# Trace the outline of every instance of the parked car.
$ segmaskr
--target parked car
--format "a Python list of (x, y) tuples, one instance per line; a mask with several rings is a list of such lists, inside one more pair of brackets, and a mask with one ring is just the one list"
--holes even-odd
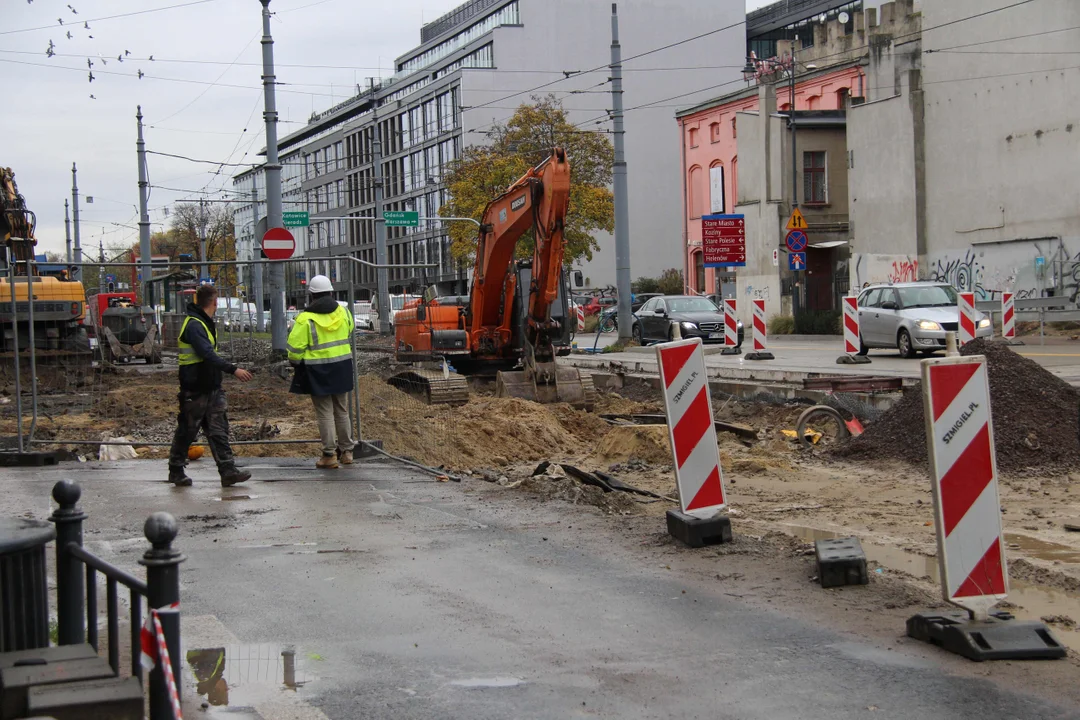
[[(602, 310), (598, 326), (601, 332), (615, 332), (618, 328), (618, 306), (616, 297), (616, 303)], [(647, 302), (654, 297), (661, 297), (663, 293), (644, 293), (635, 295), (631, 304), (631, 312), (636, 313)]]
[[(632, 331), (635, 340), (641, 344), (674, 339), (673, 324), (678, 323), (683, 338), (700, 337), (705, 344), (724, 343), (724, 314), (712, 301), (704, 297), (679, 295), (654, 297), (646, 302), (635, 315)], [(740, 348), (744, 337), (743, 322), (737, 321), (737, 343)]]
[(358, 330), (374, 330), (374, 325), (372, 318), (372, 302), (359, 301), (353, 303), (353, 312), (355, 327)]
[[(949, 284), (927, 282), (912, 282), (869, 286), (859, 294), (860, 346), (859, 354), (864, 355), (872, 348), (896, 348), (904, 358), (913, 358), (918, 351), (928, 355), (945, 348), (946, 332), (958, 330), (959, 316), (957, 291)], [(992, 319), (976, 310), (976, 337), (983, 338), (993, 337)]]

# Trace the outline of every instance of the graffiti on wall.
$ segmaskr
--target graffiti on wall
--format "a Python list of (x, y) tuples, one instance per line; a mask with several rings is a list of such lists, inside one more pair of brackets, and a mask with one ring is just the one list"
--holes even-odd
[(960, 292), (972, 292), (976, 294), (977, 299), (986, 299), (988, 295), (982, 283), (984, 268), (972, 250), (967, 250), (962, 257), (952, 257), (946, 256), (937, 260), (935, 264), (928, 269), (927, 279), (937, 282), (948, 282)]
[(769, 286), (759, 287), (755, 287), (751, 285), (747, 285), (744, 292), (748, 298), (758, 300), (769, 300), (771, 299)]
[(893, 261), (889, 276), (889, 281), (894, 283), (903, 282), (913, 282), (918, 280), (918, 270), (919, 266), (918, 261), (910, 258), (906, 258), (902, 260)]

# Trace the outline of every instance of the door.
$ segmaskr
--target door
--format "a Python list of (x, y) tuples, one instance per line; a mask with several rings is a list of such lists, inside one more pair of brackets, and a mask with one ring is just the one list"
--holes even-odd
[(643, 338), (651, 340), (667, 340), (667, 326), (668, 326), (666, 305), (663, 299), (658, 298), (650, 302), (654, 303), (650, 312), (643, 313), (643, 319), (645, 331), (643, 334)]
[(897, 341), (897, 334), (900, 322), (899, 299), (898, 294), (895, 289), (890, 287), (882, 289), (880, 302), (876, 312), (875, 324), (880, 343), (885, 346), (895, 346)]
[(877, 323), (879, 319), (879, 306), (882, 289), (876, 288), (867, 291), (860, 297), (859, 310), (860, 332), (864, 342), (868, 345), (878, 345)]

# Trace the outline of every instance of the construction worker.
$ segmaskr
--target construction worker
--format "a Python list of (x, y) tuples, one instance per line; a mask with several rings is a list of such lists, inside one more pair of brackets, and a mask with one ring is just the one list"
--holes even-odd
[(219, 472), (222, 486), (227, 487), (249, 480), (252, 474), (236, 468), (229, 442), (229, 428), (226, 411), (227, 405), (222, 383), (223, 373), (233, 375), (243, 383), (252, 379), (251, 373), (228, 362), (217, 354), (216, 328), (212, 318), (217, 308), (217, 291), (212, 285), (205, 284), (198, 287), (190, 304), (178, 338), (179, 356), (179, 414), (169, 459), (169, 481), (180, 488), (192, 485), (192, 480), (185, 472), (189, 449), (201, 427), (206, 437)]
[(341, 464), (352, 464), (354, 443), (351, 434), (347, 397), (354, 387), (354, 369), (350, 345), (354, 324), (351, 313), (334, 299), (331, 280), (324, 275), (315, 275), (308, 284), (310, 303), (296, 318), (287, 341), (288, 358), (296, 370), (290, 392), (311, 395), (322, 443), (322, 455), (315, 465), (320, 469), (336, 469)]

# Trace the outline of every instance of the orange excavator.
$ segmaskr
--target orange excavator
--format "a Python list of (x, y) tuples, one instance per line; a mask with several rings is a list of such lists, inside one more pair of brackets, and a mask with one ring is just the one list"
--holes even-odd
[[(397, 387), (424, 394), (430, 403), (459, 404), (468, 401), (468, 386), (464, 376), (448, 371), (447, 363), (463, 374), (496, 373), (496, 396), (516, 397), (544, 403), (566, 402), (577, 408), (592, 409), (597, 396), (590, 377), (573, 368), (557, 366), (556, 357), (569, 349), (566, 309), (568, 296), (563, 265), (565, 244), (564, 229), (570, 195), (570, 164), (562, 148), (555, 148), (549, 158), (528, 172), (486, 207), (481, 223), (470, 295), (457, 304), (442, 302), (430, 287), (419, 302), (395, 314), (396, 353), (399, 361), (415, 363), (413, 368), (389, 379)], [(514, 260), (517, 243), (532, 229), (536, 244), (531, 262)], [(442, 360), (442, 370), (423, 369), (420, 365)], [(561, 317), (552, 316), (557, 306)]]

